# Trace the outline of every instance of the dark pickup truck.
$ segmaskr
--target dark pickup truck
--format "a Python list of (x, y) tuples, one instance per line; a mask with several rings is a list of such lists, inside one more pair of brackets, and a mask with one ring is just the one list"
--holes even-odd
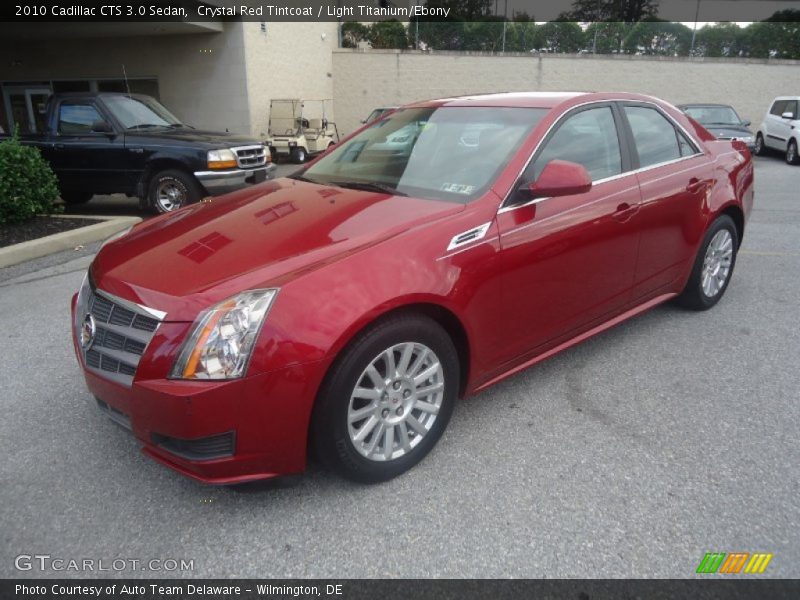
[(158, 212), (167, 212), (196, 201), (208, 195), (216, 195), (268, 179), (275, 168), (270, 159), (269, 150), (258, 140), (233, 134), (197, 130), (181, 122), (153, 98), (145, 95), (116, 93), (64, 93), (51, 96), (46, 107), (47, 132), (21, 136), (21, 142), (38, 147), (57, 175), (63, 200), (70, 204), (86, 203), (95, 194), (122, 193), (140, 198), (142, 204)]

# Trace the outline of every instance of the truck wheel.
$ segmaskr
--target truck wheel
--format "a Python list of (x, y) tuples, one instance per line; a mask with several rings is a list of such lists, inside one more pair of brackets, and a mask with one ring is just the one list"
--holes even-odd
[(61, 199), (68, 205), (75, 205), (87, 203), (93, 196), (93, 194), (88, 192), (70, 191), (65, 191), (60, 193)]
[(307, 153), (305, 148), (299, 146), (292, 149), (291, 153), (291, 157), (292, 161), (296, 164), (300, 164), (304, 163), (307, 159)]
[(199, 201), (202, 196), (201, 188), (190, 174), (174, 169), (169, 169), (156, 174), (150, 181), (148, 197), (150, 206), (159, 214), (171, 212), (189, 204)]

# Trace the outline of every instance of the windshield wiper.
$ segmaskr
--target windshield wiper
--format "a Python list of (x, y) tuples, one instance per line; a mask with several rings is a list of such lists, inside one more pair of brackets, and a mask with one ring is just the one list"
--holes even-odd
[(298, 173), (294, 173), (290, 175), (289, 174), (288, 178), (296, 180), (315, 184), (319, 185), (319, 182), (316, 181), (306, 177)]
[(142, 129), (147, 128), (152, 128), (165, 127), (165, 125), (159, 124), (138, 124), (126, 128), (126, 130)]
[(341, 187), (358, 190), (385, 193), (398, 196), (406, 196), (408, 195), (387, 184), (375, 182), (347, 181), (331, 181), (330, 184)]

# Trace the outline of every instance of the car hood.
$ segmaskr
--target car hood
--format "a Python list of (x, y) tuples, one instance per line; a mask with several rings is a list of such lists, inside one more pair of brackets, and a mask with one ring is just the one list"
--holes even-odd
[(325, 186), (289, 179), (277, 179), (149, 220), (135, 227), (131, 233), (105, 246), (99, 253), (92, 266), (92, 276), (97, 286), (109, 293), (167, 313), (167, 321), (193, 321), (200, 311), (244, 290), (278, 286), (296, 277), (422, 224), (462, 211), (465, 206), (448, 202), (404, 197)]
[(259, 140), (251, 137), (233, 133), (208, 131), (185, 128), (174, 129), (142, 130), (135, 132), (126, 132), (126, 138), (133, 140), (140, 138), (156, 139), (162, 141), (174, 141), (182, 144), (201, 145), (211, 149), (236, 146), (262, 144)]
[(747, 127), (732, 125), (727, 125), (723, 126), (717, 125), (706, 125), (705, 128), (716, 137), (721, 138), (742, 137), (753, 136), (753, 133)]

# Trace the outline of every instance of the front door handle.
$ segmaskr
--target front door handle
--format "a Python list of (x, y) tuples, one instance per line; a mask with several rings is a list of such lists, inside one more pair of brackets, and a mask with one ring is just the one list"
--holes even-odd
[(639, 208), (639, 204), (630, 205), (627, 201), (618, 206), (616, 210), (613, 214), (614, 219), (620, 222), (626, 222), (631, 218), (638, 212)]
[(61, 150), (65, 148), (65, 145), (61, 143), (57, 143), (53, 146), (58, 150)]
[(686, 187), (686, 191), (690, 193), (695, 193), (701, 190), (705, 186), (705, 182), (693, 177), (689, 181)]

